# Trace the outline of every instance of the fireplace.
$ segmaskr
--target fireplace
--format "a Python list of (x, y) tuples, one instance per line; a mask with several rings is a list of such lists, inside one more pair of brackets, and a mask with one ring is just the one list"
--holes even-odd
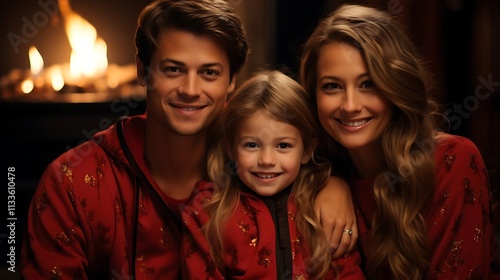
[[(145, 90), (136, 84), (133, 38), (137, 15), (146, 3), (131, 5), (132, 1), (111, 1), (106, 3), (63, 0), (39, 0), (28, 3), (9, 3), (3, 5), (18, 6), (2, 10), (13, 12), (5, 18), (14, 23), (4, 27), (6, 34), (3, 47), (6, 58), (3, 67), (11, 67), (2, 69), (0, 80), (0, 103), (23, 102), (86, 103), (107, 102), (118, 99), (144, 98)], [(108, 13), (113, 13), (113, 17), (118, 21), (113, 28), (109, 27), (110, 23), (105, 18), (110, 18)], [(120, 52), (122, 57), (116, 57)], [(127, 14), (125, 21), (123, 14)], [(125, 35), (119, 32), (128, 32)], [(97, 10), (105, 12), (96, 13)], [(127, 41), (122, 40), (125, 36)], [(19, 16), (15, 16), (16, 11)]]

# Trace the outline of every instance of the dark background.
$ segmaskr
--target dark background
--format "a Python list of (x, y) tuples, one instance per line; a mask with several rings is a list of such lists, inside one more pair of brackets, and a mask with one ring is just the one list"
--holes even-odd
[[(297, 0), (228, 0), (242, 16), (247, 29), (252, 51), (246, 67), (238, 78), (240, 82), (252, 72), (267, 65), (287, 66), (293, 74), (298, 72), (299, 48), (322, 16), (342, 3), (359, 3), (379, 7), (390, 11), (403, 22), (434, 73), (443, 91), (442, 102), (450, 120), (449, 132), (465, 136), (473, 140), (481, 151), (490, 173), (491, 186), (495, 200), (499, 201), (500, 177), (500, 146), (498, 142), (500, 131), (500, 9), (499, 0), (413, 0), (357, 1)], [(20, 249), (24, 227), (25, 217), (32, 193), (41, 174), (47, 165), (61, 153), (87, 139), (90, 134), (104, 128), (108, 120), (114, 121), (125, 113), (112, 110), (109, 102), (75, 104), (71, 103), (46, 103), (0, 102), (1, 167), (5, 171), (10, 166), (16, 167), (16, 214), (18, 218), (16, 232), (16, 250)], [(25, 0), (5, 0), (0, 3), (0, 76), (5, 76), (12, 68), (29, 69), (28, 48), (34, 44), (43, 56), (46, 66), (69, 61), (70, 49), (60, 18), (56, 15), (30, 33), (26, 43), (20, 43), (17, 50), (11, 39), (13, 34), (23, 36), (23, 26), (27, 22), (42, 22), (44, 17), (32, 18), (44, 10), (39, 3), (56, 3), (52, 0), (31, 1)], [(71, 4), (74, 10), (90, 22), (108, 45), (108, 62), (123, 65), (133, 63), (135, 52), (133, 41), (137, 17), (143, 7), (151, 1), (141, 0), (123, 0), (93, 1), (73, 0)], [(0, 225), (0, 267), (6, 263), (8, 229)], [(130, 107), (128, 115), (144, 112), (144, 102), (127, 103), (123, 100), (123, 104)], [(0, 212), (0, 224), (4, 224), (7, 207), (6, 201)], [(0, 278), (7, 279), (16, 275), (0, 268)], [(496, 219), (498, 230), (500, 213), (497, 209)], [(20, 256), (18, 252), (16, 262), (19, 269)], [(6, 191), (0, 197), (7, 197)]]

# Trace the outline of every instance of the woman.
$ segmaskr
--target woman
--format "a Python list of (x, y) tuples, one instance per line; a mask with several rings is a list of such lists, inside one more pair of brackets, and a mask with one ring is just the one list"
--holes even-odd
[(493, 240), (493, 228), (490, 216), (491, 209), (486, 168), (476, 146), (466, 138), (436, 132), (435, 120), (437, 105), (433, 99), (432, 81), (410, 40), (387, 13), (372, 8), (345, 4), (320, 23), (304, 46), (301, 65), (302, 84), (315, 101), (320, 123), (328, 135), (323, 143), (336, 171), (348, 178), (359, 210), (358, 228), (367, 277), (377, 279), (388, 277), (395, 279), (462, 279), (466, 277), (477, 279), (489, 279)]

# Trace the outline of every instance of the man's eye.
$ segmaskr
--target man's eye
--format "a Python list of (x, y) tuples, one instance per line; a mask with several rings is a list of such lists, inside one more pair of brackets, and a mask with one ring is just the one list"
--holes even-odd
[(211, 78), (216, 78), (214, 77), (220, 76), (220, 72), (216, 70), (210, 69), (205, 69), (207, 70), (203, 70), (202, 73), (204, 75)]
[(217, 75), (217, 72), (213, 70), (209, 69), (210, 70), (207, 70), (204, 72), (208, 75)]
[(161, 69), (163, 73), (165, 73), (167, 75), (176, 75), (182, 72), (182, 69), (178, 67), (174, 66), (170, 66), (172, 67), (165, 67)]

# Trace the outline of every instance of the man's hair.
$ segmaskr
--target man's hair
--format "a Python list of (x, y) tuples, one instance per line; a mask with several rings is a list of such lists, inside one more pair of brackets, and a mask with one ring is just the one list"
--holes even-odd
[(160, 31), (170, 28), (186, 31), (198, 35), (210, 36), (219, 42), (225, 49), (229, 61), (231, 77), (240, 71), (245, 62), (248, 51), (248, 45), (245, 33), (240, 20), (232, 8), (226, 1), (220, 0), (159, 0), (153, 2), (144, 8), (139, 16), (135, 39), (135, 43), (137, 51), (137, 55), (144, 65), (148, 66), (151, 58), (157, 47), (157, 41)]

